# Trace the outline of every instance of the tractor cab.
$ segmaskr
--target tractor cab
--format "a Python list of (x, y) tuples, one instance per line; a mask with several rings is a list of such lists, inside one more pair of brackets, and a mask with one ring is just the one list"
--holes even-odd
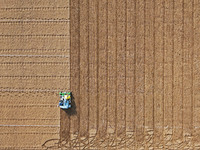
[(59, 105), (58, 106), (62, 109), (67, 109), (71, 108), (72, 94), (71, 92), (61, 92), (59, 93), (60, 97)]

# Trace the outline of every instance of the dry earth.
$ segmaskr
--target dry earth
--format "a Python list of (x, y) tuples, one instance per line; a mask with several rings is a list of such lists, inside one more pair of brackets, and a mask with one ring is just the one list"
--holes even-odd
[[(1, 126), (1, 148), (5, 150), (6, 147), (15, 148), (62, 149), (160, 149), (200, 149), (200, 102), (200, 45), (200, 0), (194, 0), (83, 0), (59, 1), (51, 0), (10, 0), (6, 1), (0, 0), (0, 27), (1, 55), (0, 59), (1, 107), (1, 124), (36, 125), (55, 125), (51, 127), (10, 127)], [(66, 112), (56, 108), (59, 90), (72, 90), (74, 99), (73, 109)], [(53, 57), (36, 56), (22, 57), (22, 55), (54, 55)], [(29, 91), (14, 91), (14, 89), (21, 89)], [(4, 55), (21, 55), (16, 57)], [(69, 56), (63, 58), (59, 55)], [(33, 19), (32, 21), (21, 21)]]
[(96, 149), (200, 149), (199, 133), (200, 121), (199, 115), (200, 81), (199, 65), (200, 61), (199, 41), (200, 1), (196, 0), (179, 0), (175, 1), (171, 0), (165, 1), (153, 0), (75, 0), (71, 2), (71, 37), (71, 49), (70, 53), (71, 75), (70, 86), (75, 98), (77, 115), (61, 115), (61, 123), (66, 124), (61, 129), (61, 139), (64, 138), (66, 143), (60, 145), (67, 148)]
[(51, 139), (59, 139), (60, 125), (60, 109), (56, 106), (59, 99), (58, 94), (59, 90), (69, 90), (69, 78), (70, 74), (69, 67), (70, 54), (69, 47), (69, 1), (63, 0), (4, 0), (0, 0), (0, 105), (0, 149), (43, 149), (42, 144)]

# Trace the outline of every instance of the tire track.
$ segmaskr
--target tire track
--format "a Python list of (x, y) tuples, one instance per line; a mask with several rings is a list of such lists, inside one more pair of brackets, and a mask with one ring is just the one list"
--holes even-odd
[(144, 56), (145, 55), (144, 48), (144, 28), (144, 11), (145, 13), (144, 1), (141, 1), (137, 0), (136, 9), (138, 13), (136, 15), (136, 29), (137, 27), (136, 36), (136, 77), (135, 81), (136, 93), (135, 97), (136, 115), (135, 122), (136, 130), (135, 128), (136, 136), (135, 138), (136, 142), (136, 149), (142, 145), (142, 141), (144, 141), (144, 118), (144, 76), (144, 63), (145, 65)]
[(86, 1), (80, 1), (80, 65), (79, 63), (80, 67), (80, 113), (79, 111), (80, 119), (80, 127), (79, 129), (80, 137), (85, 136), (90, 133), (87, 133), (88, 129), (88, 122), (89, 118), (88, 113), (88, 80), (89, 82), (88, 73), (89, 73), (88, 66), (89, 65), (88, 58), (89, 53), (88, 52), (89, 45), (88, 44), (89, 39), (88, 38), (88, 30), (89, 32), (88, 25), (88, 19), (89, 15), (88, 12), (89, 8), (88, 4), (88, 0), (84, 0)]
[[(116, 79), (117, 81), (116, 74), (116, 50), (117, 46), (116, 35), (117, 35), (116, 30), (116, 25), (115, 23), (117, 19), (117, 16), (112, 14), (114, 13), (112, 12), (116, 12), (116, 0), (108, 0), (108, 40), (108, 76), (113, 76), (113, 78), (109, 78), (108, 81), (108, 94), (109, 92), (108, 99), (108, 120), (107, 133), (115, 133), (116, 129), (116, 97)], [(110, 147), (107, 148), (110, 149)]]
[[(90, 100), (89, 105), (89, 131), (92, 135), (93, 131), (95, 133), (97, 133), (97, 123), (98, 125), (97, 118), (97, 54), (97, 27), (97, 0), (89, 0), (89, 8), (90, 13), (89, 18), (89, 53), (90, 57), (89, 69), (89, 76), (91, 76), (95, 78), (93, 79), (89, 78), (89, 96)], [(89, 143), (91, 142), (90, 140)]]
[[(155, 35), (154, 26), (155, 25), (154, 16), (155, 10), (154, 5), (154, 1), (152, 0), (147, 0), (149, 1), (145, 1), (145, 11), (144, 13), (145, 17), (144, 28), (145, 26), (144, 33), (144, 43), (145, 41), (144, 48), (144, 57), (145, 65), (144, 78), (145, 85), (144, 83), (145, 88), (144, 97), (145, 102), (144, 106), (145, 114), (145, 126), (149, 126), (148, 130), (152, 130), (153, 132), (154, 126), (154, 81), (155, 59), (155, 40), (154, 33)], [(146, 141), (145, 147), (148, 149), (152, 149), (153, 141), (154, 139), (152, 134), (149, 139), (145, 139)]]
[[(117, 45), (118, 47), (117, 43), (118, 41), (117, 40), (118, 34), (117, 36), (118, 23), (117, 25), (118, 12), (118, 8), (117, 10), (118, 6), (118, 0), (116, 0), (116, 9), (115, 16), (116, 14), (116, 18), (115, 22), (116, 20), (115, 26), (116, 24), (116, 30), (115, 28), (116, 32), (116, 38), (115, 36), (116, 44), (115, 42), (116, 46), (116, 48), (115, 46), (116, 50), (115, 54), (116, 52), (115, 59), (115, 65), (116, 71), (115, 69), (116, 76), (115, 87), (116, 85), (115, 94), (115, 137), (117, 140), (117, 104), (118, 98), (117, 100), (118, 96), (117, 98), (118, 95), (117, 90), (117, 82), (118, 84), (117, 79), (118, 79), (117, 70), (117, 63), (118, 59), (117, 61), (118, 48)], [(116, 144), (116, 149), (118, 149), (117, 145)]]
[[(155, 16), (155, 24), (154, 28), (155, 32), (155, 62), (154, 79), (155, 81), (154, 86), (155, 84), (154, 91), (154, 125), (155, 130), (154, 131), (154, 148), (163, 144), (164, 146), (164, 108), (163, 103), (164, 105), (163, 96), (164, 89), (163, 86), (164, 86), (163, 81), (164, 74), (163, 73), (163, 67), (164, 63), (163, 62), (164, 38), (164, 22), (163, 24), (164, 16), (164, 1), (160, 2), (161, 1), (157, 0), (155, 2), (155, 14), (157, 14), (157, 16)], [(155, 128), (156, 127), (156, 126), (160, 126), (163, 128)]]
[(107, 43), (106, 38), (107, 40), (107, 27), (106, 20), (107, 12), (106, 8), (107, 4), (107, 0), (101, 0), (103, 1), (99, 1), (99, 18), (98, 16), (99, 22), (99, 28), (98, 37), (99, 41), (98, 54), (98, 78), (99, 76), (98, 83), (98, 95), (99, 106), (98, 104), (99, 110), (99, 134), (100, 138), (104, 138), (102, 137), (106, 136), (106, 123), (107, 125), (106, 110), (107, 93), (106, 89), (107, 83), (106, 84), (107, 78), (107, 64), (106, 66), (107, 60), (107, 46), (106, 48)]

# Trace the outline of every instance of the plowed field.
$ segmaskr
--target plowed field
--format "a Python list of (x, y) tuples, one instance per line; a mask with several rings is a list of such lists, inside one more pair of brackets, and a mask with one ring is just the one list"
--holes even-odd
[[(22, 149), (108, 149), (188, 149), (200, 149), (200, 49), (200, 0), (194, 0), (74, 0), (69, 1), (59, 0), (26, 0), (0, 0), (0, 90), (1, 102), (0, 129), (1, 149), (9, 148)], [(72, 110), (63, 111), (56, 107), (59, 99), (58, 92), (68, 90), (72, 91), (73, 97)]]

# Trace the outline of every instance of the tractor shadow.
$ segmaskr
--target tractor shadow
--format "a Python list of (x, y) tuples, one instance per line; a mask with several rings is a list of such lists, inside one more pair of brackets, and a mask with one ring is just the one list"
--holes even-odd
[(63, 111), (65, 111), (67, 115), (72, 116), (77, 114), (76, 107), (75, 99), (72, 93), (71, 106), (71, 108), (66, 110)]

